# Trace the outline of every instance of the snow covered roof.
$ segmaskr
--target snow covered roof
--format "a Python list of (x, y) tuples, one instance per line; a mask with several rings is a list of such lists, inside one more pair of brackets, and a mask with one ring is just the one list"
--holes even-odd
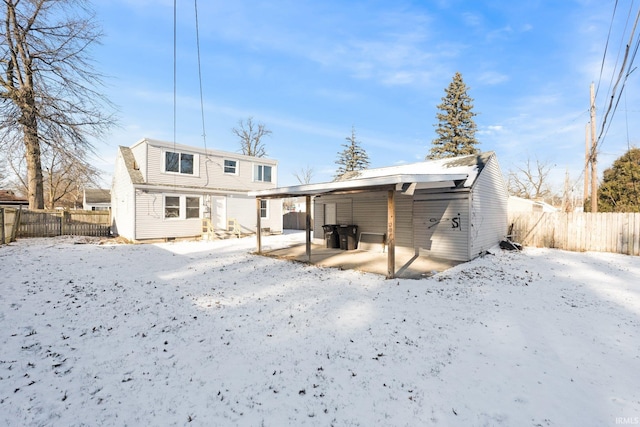
[(250, 192), (249, 195), (262, 198), (279, 197), (288, 197), (306, 195), (315, 195), (345, 191), (387, 189), (395, 187), (398, 192), (410, 193), (418, 189), (449, 188), (471, 188), (487, 161), (496, 154), (492, 151), (477, 155), (471, 155), (445, 159), (431, 160), (416, 163), (355, 171), (336, 181), (314, 184), (308, 184), (270, 189)]

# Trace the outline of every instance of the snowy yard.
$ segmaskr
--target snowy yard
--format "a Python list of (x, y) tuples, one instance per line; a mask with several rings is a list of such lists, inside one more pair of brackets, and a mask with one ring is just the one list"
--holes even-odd
[[(376, 275), (314, 267), (253, 255), (255, 239), (139, 245), (96, 244), (95, 239), (67, 238), (23, 240), (0, 248), (0, 426), (130, 425), (214, 425), (459, 426), (610, 426), (640, 423), (640, 258), (620, 255), (532, 249), (517, 253), (499, 251), (424, 280), (388, 280)], [(301, 233), (263, 238), (265, 248), (303, 239)]]

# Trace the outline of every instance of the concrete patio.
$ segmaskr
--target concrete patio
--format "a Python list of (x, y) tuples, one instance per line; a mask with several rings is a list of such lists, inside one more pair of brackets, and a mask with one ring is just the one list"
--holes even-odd
[[(320, 266), (354, 270), (384, 275), (387, 275), (387, 253), (377, 252), (359, 249), (351, 250), (334, 249), (314, 244), (311, 248), (311, 257), (310, 264)], [(461, 262), (422, 256), (416, 256), (413, 251), (402, 248), (396, 248), (396, 278), (415, 279), (420, 279), (445, 270), (461, 263)], [(304, 244), (297, 244), (287, 247), (263, 251), (263, 255), (305, 263), (309, 263)]]

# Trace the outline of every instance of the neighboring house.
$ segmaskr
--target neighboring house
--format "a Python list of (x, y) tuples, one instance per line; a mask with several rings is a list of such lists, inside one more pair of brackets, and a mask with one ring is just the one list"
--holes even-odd
[(556, 212), (560, 211), (560, 210), (545, 202), (522, 198), (514, 196), (509, 196), (508, 203), (508, 212)]
[[(399, 166), (364, 170), (350, 175), (347, 179), (319, 184), (310, 184), (251, 193), (260, 198), (310, 196), (314, 198), (314, 225), (313, 238), (321, 244), (325, 236), (322, 225), (329, 224), (357, 225), (356, 242), (370, 242), (378, 237), (383, 241), (392, 229), (394, 237), (394, 248), (402, 248), (413, 251), (417, 255), (423, 255), (459, 261), (468, 261), (478, 256), (500, 242), (507, 235), (507, 189), (496, 156), (492, 151), (483, 154), (429, 161)], [(389, 220), (390, 216), (396, 219), (392, 224)]]
[(83, 200), (83, 209), (86, 210), (96, 211), (97, 210), (110, 210), (111, 206), (111, 195), (110, 190), (106, 189), (84, 189)]
[[(111, 192), (112, 228), (114, 233), (132, 240), (184, 238), (202, 236), (204, 223), (209, 223), (214, 230), (227, 231), (232, 223), (240, 233), (252, 233), (256, 232), (257, 214), (256, 198), (247, 196), (249, 191), (274, 188), (277, 184), (277, 161), (221, 151), (217, 151), (149, 139), (143, 139), (130, 147), (119, 146)], [(260, 201), (261, 228), (276, 232), (282, 232), (282, 204), (278, 201)]]
[(14, 191), (10, 190), (0, 190), (0, 206), (5, 207), (13, 207), (17, 208), (19, 207), (28, 208), (29, 204), (28, 200), (24, 198), (17, 196)]

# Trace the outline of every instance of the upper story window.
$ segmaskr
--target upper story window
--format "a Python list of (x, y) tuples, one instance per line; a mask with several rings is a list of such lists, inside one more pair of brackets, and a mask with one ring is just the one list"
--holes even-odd
[(180, 153), (167, 151), (165, 154), (165, 171), (170, 172), (194, 175), (194, 155), (192, 154)]
[(237, 170), (238, 164), (237, 160), (231, 160), (225, 159), (224, 162), (224, 173), (229, 174), (237, 174)]
[(254, 165), (254, 181), (268, 182), (272, 182), (272, 167), (265, 165)]

